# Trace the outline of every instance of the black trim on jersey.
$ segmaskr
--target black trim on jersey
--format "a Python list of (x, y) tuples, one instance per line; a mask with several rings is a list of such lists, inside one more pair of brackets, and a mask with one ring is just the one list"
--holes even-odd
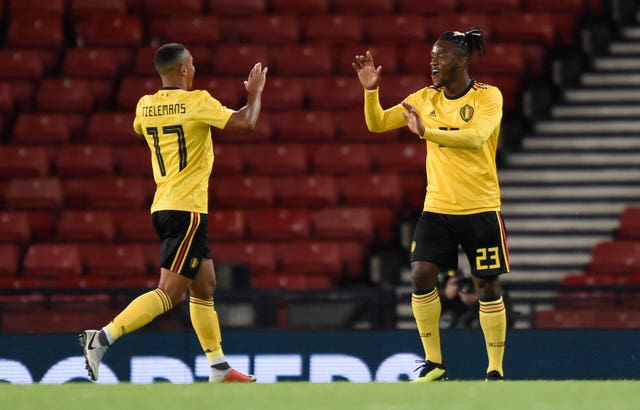
[(472, 78), (469, 84), (465, 90), (459, 94), (454, 96), (449, 96), (445, 93), (443, 93), (446, 99), (450, 100), (454, 100), (462, 97), (471, 89), (472, 89), (475, 83), (475, 80), (473, 79)]

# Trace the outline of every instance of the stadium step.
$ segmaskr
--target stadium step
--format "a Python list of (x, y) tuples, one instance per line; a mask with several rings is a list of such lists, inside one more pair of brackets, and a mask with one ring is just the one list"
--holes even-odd
[[(635, 105), (629, 104), (627, 105), (556, 105), (551, 108), (551, 117), (559, 119), (568, 118), (598, 118), (602, 117), (631, 118), (636, 118), (640, 117), (640, 104)], [(640, 75), (638, 75), (638, 85), (640, 85)]]

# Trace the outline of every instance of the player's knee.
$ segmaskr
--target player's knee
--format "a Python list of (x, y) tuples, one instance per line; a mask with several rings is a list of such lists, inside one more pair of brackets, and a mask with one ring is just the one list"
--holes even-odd
[(412, 264), (411, 277), (412, 284), (414, 289), (421, 290), (430, 290), (435, 287), (438, 270), (436, 266), (428, 263), (421, 262)]
[(499, 280), (497, 276), (490, 278), (477, 278), (476, 281), (477, 290), (480, 301), (487, 302), (493, 301), (499, 299), (501, 295), (501, 289)]

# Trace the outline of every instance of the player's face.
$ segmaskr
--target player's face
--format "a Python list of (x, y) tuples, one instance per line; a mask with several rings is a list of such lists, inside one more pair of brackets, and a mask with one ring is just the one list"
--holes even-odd
[(456, 78), (460, 66), (459, 61), (459, 55), (454, 44), (448, 41), (444, 41), (438, 40), (433, 46), (431, 53), (431, 78), (434, 87), (446, 87), (452, 83)]

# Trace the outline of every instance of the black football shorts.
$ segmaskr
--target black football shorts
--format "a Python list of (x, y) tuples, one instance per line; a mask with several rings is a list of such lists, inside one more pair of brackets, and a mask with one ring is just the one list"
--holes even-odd
[(462, 247), (469, 260), (472, 274), (479, 277), (489, 277), (509, 272), (509, 258), (506, 234), (502, 217), (499, 211), (491, 211), (474, 214), (464, 215), (452, 215), (429, 212), (423, 212), (414, 231), (413, 241), (411, 247), (411, 262), (422, 261), (430, 262), (438, 266), (441, 271), (449, 269), (451, 262), (452, 255), (457, 254), (458, 244)]
[(208, 245), (207, 225), (208, 221), (207, 214), (193, 212), (168, 210), (153, 212), (152, 217), (152, 223), (155, 230), (162, 241), (160, 256), (160, 266), (191, 279), (194, 279), (200, 267), (203, 258), (211, 259), (211, 252)]

